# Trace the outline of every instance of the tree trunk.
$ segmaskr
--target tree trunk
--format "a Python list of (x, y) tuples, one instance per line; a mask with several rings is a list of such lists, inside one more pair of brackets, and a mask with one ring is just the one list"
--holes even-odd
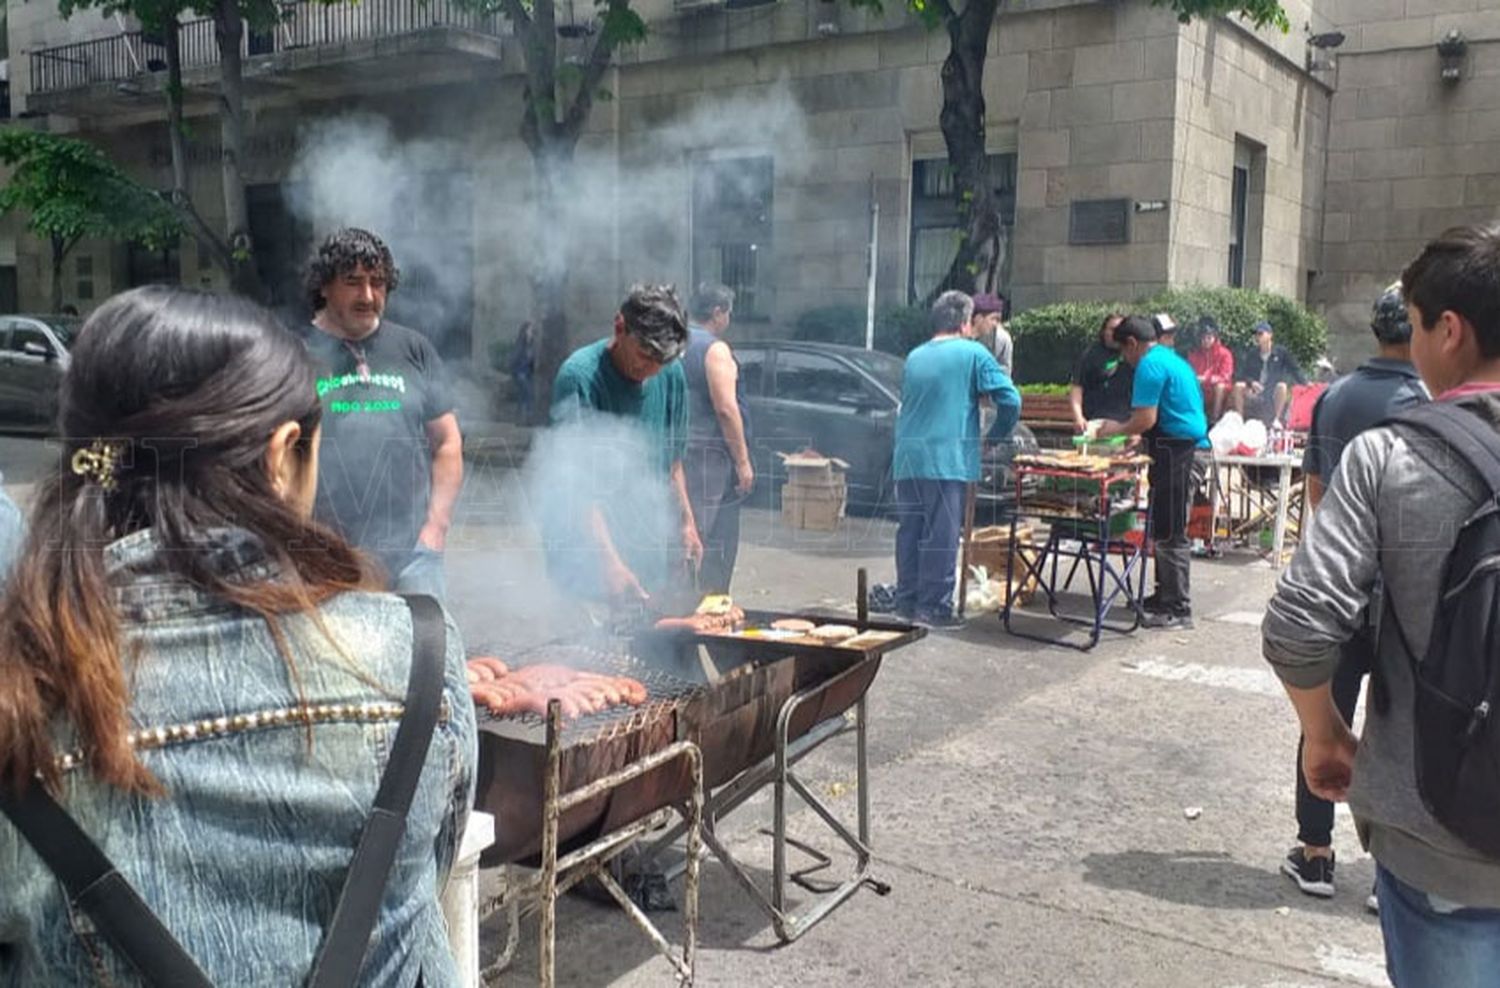
[(231, 254), (224, 241), (214, 233), (193, 204), (189, 190), (189, 176), (183, 106), (183, 93), (179, 22), (175, 13), (168, 15), (161, 29), (165, 44), (168, 82), (166, 90), (170, 155), (173, 175), (172, 202), (185, 219), (194, 239), (208, 251), (218, 266), (228, 275), (232, 270)]
[(62, 237), (52, 236), (50, 239), (52, 275), (50, 307), (49, 312), (55, 314), (61, 313), (64, 302), (63, 281), (63, 272), (64, 262), (68, 249), (68, 245)]
[(994, 290), (1000, 261), (1001, 222), (990, 171), (986, 144), (985, 105), (982, 84), (989, 35), (1000, 0), (970, 0), (961, 13), (949, 11), (943, 22), (950, 38), (950, 51), (941, 68), (943, 103), (939, 119), (954, 177), (954, 189), (962, 224), (962, 238), (948, 273), (927, 301), (928, 305), (938, 293), (953, 289), (969, 292)]
[[(536, 239), (538, 251), (533, 283), (536, 315), (540, 331), (536, 341), (535, 406), (540, 413), (550, 407), (553, 379), (570, 350), (566, 304), (573, 237), (579, 234), (565, 215), (569, 196), (574, 193), (574, 157), (577, 144), (616, 46), (615, 38), (603, 23), (568, 96), (559, 84), (555, 0), (535, 0), (528, 6), (521, 0), (499, 0), (500, 6), (522, 39), (526, 70), (521, 136), (531, 153), (535, 179)], [(607, 13), (628, 9), (630, 0), (603, 0)]]
[[(540, 331), (537, 341), (535, 376), (536, 398), (534, 406), (540, 414), (550, 407), (552, 385), (558, 370), (570, 352), (570, 345), (566, 306), (568, 295), (570, 243), (560, 232), (539, 236), (534, 285), (535, 301)], [(576, 141), (549, 139), (533, 152), (537, 193), (535, 204), (538, 231), (554, 229), (571, 185), (573, 154)]]
[(227, 240), (231, 257), (230, 280), (235, 291), (258, 300), (265, 294), (255, 265), (243, 173), (241, 167), (244, 144), (244, 101), (241, 44), (244, 34), (244, 25), (237, 0), (217, 0), (214, 13), (215, 31), (220, 57), (220, 86), (219, 105), (221, 129), (221, 175)]

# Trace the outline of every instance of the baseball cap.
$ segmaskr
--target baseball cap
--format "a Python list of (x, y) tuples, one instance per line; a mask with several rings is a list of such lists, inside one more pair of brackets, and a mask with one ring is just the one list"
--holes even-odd
[(1257, 335), (1263, 332), (1274, 334), (1273, 326), (1267, 321), (1261, 319), (1254, 327), (1252, 332)]
[(1385, 289), (1373, 306), (1371, 328), (1378, 340), (1383, 343), (1398, 344), (1409, 342), (1412, 334), (1412, 328), (1410, 324), (1401, 286), (1398, 282)]
[(996, 293), (985, 292), (973, 295), (974, 311), (975, 315), (997, 313), (1004, 313), (1004, 302)]

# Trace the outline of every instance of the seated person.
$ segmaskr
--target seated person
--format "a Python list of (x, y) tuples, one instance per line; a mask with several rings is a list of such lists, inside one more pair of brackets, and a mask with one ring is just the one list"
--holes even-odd
[[(330, 925), (392, 750), (411, 673), (414, 618), (403, 599), (381, 592), (372, 564), (336, 533), (312, 520), (322, 416), (313, 359), (271, 313), (244, 299), (152, 285), (119, 295), (97, 309), (79, 334), (60, 390), (62, 458), (35, 498), (31, 537), (15, 565), (0, 614), (0, 791), (11, 800), (40, 784), (91, 839), (214, 985), (304, 985)], [(441, 691), (446, 709), (435, 726), (360, 967), (359, 985), (460, 984), (439, 899), (472, 801), (477, 733), (459, 633), (448, 621)], [(0, 985), (142, 984), (130, 963), (89, 921), (6, 815), (0, 818)]]
[(1290, 402), (1292, 384), (1307, 384), (1306, 377), (1291, 352), (1283, 345), (1275, 344), (1273, 329), (1268, 322), (1262, 321), (1254, 328), (1255, 346), (1240, 363), (1233, 395), (1234, 410), (1243, 417), (1248, 414), (1268, 424), (1281, 421)]
[(1198, 379), (1210, 417), (1210, 421), (1215, 421), (1221, 417), (1234, 384), (1234, 358), (1232, 352), (1221, 341), (1219, 327), (1212, 316), (1204, 316), (1199, 323), (1199, 334), (1197, 343), (1189, 356), (1189, 361)]

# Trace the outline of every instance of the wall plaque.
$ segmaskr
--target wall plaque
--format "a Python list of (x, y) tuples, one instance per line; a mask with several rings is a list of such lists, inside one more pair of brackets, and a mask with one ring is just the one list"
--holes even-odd
[(1129, 242), (1129, 217), (1132, 204), (1129, 199), (1077, 200), (1070, 205), (1069, 243), (1075, 245), (1096, 245), (1123, 244)]

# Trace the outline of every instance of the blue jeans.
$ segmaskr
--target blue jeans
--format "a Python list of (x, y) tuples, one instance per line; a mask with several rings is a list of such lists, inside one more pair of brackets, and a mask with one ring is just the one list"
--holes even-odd
[(440, 603), (446, 604), (446, 583), (444, 569), (444, 555), (420, 544), (413, 552), (408, 561), (394, 576), (391, 591), (395, 593), (427, 595), (433, 597)]
[(1500, 982), (1500, 909), (1460, 908), (1432, 897), (1401, 881), (1383, 867), (1377, 867), (1376, 887), (1389, 976), (1395, 988), (1491, 988)]
[(904, 614), (941, 615), (951, 613), (957, 556), (961, 534), (966, 485), (963, 481), (939, 480), (915, 478), (898, 480), (896, 484), (896, 510), (899, 524), (896, 538), (897, 608)]

